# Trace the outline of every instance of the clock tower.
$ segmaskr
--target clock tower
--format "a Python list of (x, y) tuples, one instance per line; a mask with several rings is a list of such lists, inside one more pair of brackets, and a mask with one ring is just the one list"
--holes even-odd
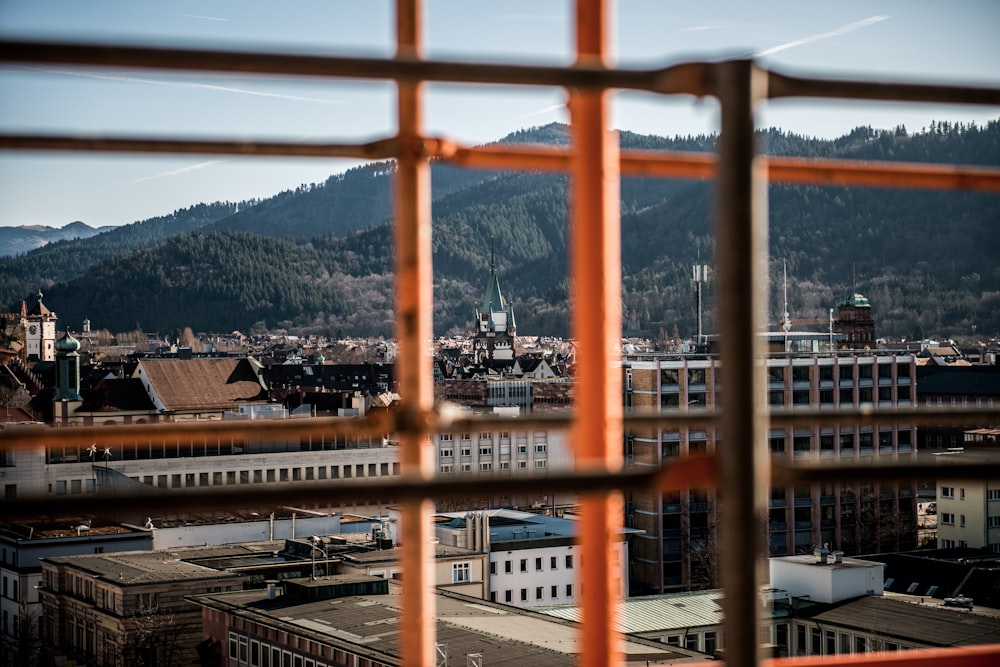
[(39, 290), (37, 304), (26, 314), (25, 347), (26, 361), (55, 361), (56, 326), (57, 316), (44, 305), (41, 292)]

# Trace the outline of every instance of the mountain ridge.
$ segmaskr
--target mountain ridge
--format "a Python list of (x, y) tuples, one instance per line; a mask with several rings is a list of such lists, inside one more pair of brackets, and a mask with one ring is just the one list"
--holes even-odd
[[(96, 326), (122, 332), (139, 323), (147, 330), (261, 328), (392, 336), (391, 163), (373, 163), (260, 201), (199, 205), (140, 223), (120, 234), (124, 249), (99, 236), (0, 261), (0, 302), (11, 306), (44, 286), (47, 304), (70, 323), (88, 317)], [(1000, 331), (1000, 270), (993, 259), (1000, 250), (998, 197), (983, 193), (770, 185), (771, 256), (788, 264), (792, 317), (819, 317), (856, 287), (870, 296), (880, 333), (908, 337), (917, 332)], [(488, 275), (490, 250), (493, 246), (504, 291), (513, 300), (522, 333), (567, 334), (566, 176), (552, 173), (466, 171), (437, 162), (432, 166), (436, 333), (465, 331), (471, 327), (473, 309)], [(675, 329), (690, 336), (696, 326), (689, 273), (692, 262), (712, 263), (712, 192), (709, 182), (626, 177), (622, 181), (623, 309), (627, 332), (656, 337)], [(940, 123), (919, 134), (863, 127), (833, 141), (805, 138), (772, 128), (757, 132), (761, 149), (771, 154), (853, 159), (1000, 165), (1000, 120), (982, 127)], [(715, 136), (669, 138), (620, 132), (623, 149), (712, 151)], [(552, 124), (513, 133), (500, 142), (554, 144), (565, 142), (565, 126)], [(281, 262), (278, 272), (255, 259), (262, 256)], [(245, 266), (223, 270), (211, 261)], [(100, 285), (100, 299), (84, 294)], [(141, 309), (141, 302), (160, 304), (157, 308)], [(173, 299), (156, 297), (166, 289)], [(199, 299), (216, 305), (202, 309)]]

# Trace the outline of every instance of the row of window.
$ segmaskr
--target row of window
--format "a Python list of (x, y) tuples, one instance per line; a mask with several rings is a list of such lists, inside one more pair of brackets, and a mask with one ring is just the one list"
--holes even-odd
[[(545, 557), (534, 557), (534, 571), (538, 572), (545, 571), (544, 565), (545, 561)], [(564, 565), (565, 569), (573, 569), (574, 565), (574, 558), (573, 554), (566, 554), (564, 557)], [(504, 561), (503, 569), (505, 574), (512, 574), (514, 571), (514, 561), (509, 559)], [(521, 558), (519, 561), (519, 572), (525, 573), (529, 571), (529, 558)], [(549, 557), (549, 570), (558, 570), (559, 557), (554, 555)], [(490, 561), (490, 575), (498, 575), (498, 561)]]
[[(437, 436), (438, 443), (451, 442), (455, 439), (454, 434), (444, 433)], [(488, 440), (492, 441), (497, 434), (490, 432), (480, 432), (477, 438), (481, 441)], [(534, 432), (534, 441), (545, 442), (547, 439), (547, 433), (543, 431)], [(528, 438), (526, 433), (522, 432), (515, 433), (517, 442), (526, 442)], [(510, 440), (511, 435), (509, 431), (502, 431), (498, 434), (500, 440)], [(471, 441), (471, 433), (461, 433), (459, 439), (463, 441)]]
[[(375, 477), (393, 475), (399, 475), (399, 462), (390, 463), (386, 462), (337, 466), (319, 466), (231, 471), (199, 472), (181, 473), (138, 476), (130, 477), (149, 486), (155, 485), (159, 488), (183, 488), (246, 484), (324, 480), (329, 479)], [(78, 480), (59, 480), (49, 486), (49, 492), (58, 495), (86, 493), (94, 493), (95, 483), (93, 478)]]
[(91, 449), (72, 446), (50, 446), (46, 448), (46, 463), (53, 464), (100, 462), (107, 460), (149, 460), (227, 456), (239, 456), (253, 454), (335, 451), (350, 449), (364, 449), (381, 448), (385, 446), (385, 440), (380, 437), (348, 439), (342, 436), (329, 439), (318, 438), (314, 441), (308, 437), (296, 442), (207, 441), (182, 443), (131, 443), (109, 448), (107, 456), (101, 448), (94, 453)]
[[(328, 655), (332, 662), (328, 663), (310, 656), (295, 653), (282, 646), (276, 646), (230, 631), (229, 636), (229, 666), (234, 667), (238, 666), (259, 667), (328, 667), (347, 664), (350, 655), (341, 650), (328, 647), (320, 647), (321, 654)], [(358, 657), (354, 663), (360, 667), (387, 667), (382, 663)]]
[[(446, 459), (454, 458), (454, 447), (441, 447), (439, 451), (439, 458)], [(478, 451), (480, 457), (494, 456), (494, 450), (492, 445), (480, 445)], [(473, 453), (473, 447), (462, 445), (459, 450), (461, 457), (471, 457)], [(501, 444), (498, 451), (501, 456), (509, 456), (511, 453), (510, 445)], [(536, 443), (534, 446), (534, 453), (547, 453), (547, 444), (543, 443)], [(529, 447), (525, 444), (519, 444), (516, 449), (517, 455), (526, 455)]]
[[(473, 464), (469, 463), (462, 463), (457, 467), (450, 463), (439, 465), (439, 472), (443, 474), (450, 474), (454, 472), (470, 473), (473, 472)], [(489, 473), (494, 471), (494, 467), (493, 462), (488, 461), (478, 463), (478, 472), (483, 473)], [(511, 470), (511, 461), (499, 461), (496, 470), (505, 471)], [(547, 459), (534, 460), (534, 469), (547, 469)], [(528, 460), (517, 460), (515, 469), (524, 470), (528, 468)]]
[(872, 637), (831, 630), (823, 630), (817, 627), (808, 628), (804, 625), (796, 625), (796, 655), (842, 655), (854, 653), (858, 654), (887, 651), (892, 652), (900, 650), (901, 646), (897, 642), (889, 641), (879, 637)]
[[(876, 373), (879, 381), (891, 381), (894, 376), (893, 368), (897, 369), (895, 375), (901, 383), (910, 380), (910, 366), (890, 363), (880, 363), (878, 364), (861, 364), (823, 365), (816, 367), (816, 375), (819, 382), (831, 382), (838, 378), (842, 382), (873, 379)], [(684, 369), (670, 368), (660, 370), (660, 385), (666, 387), (679, 386), (681, 377), (685, 377), (687, 386), (707, 384), (708, 368), (690, 368)], [(806, 383), (811, 381), (814, 366), (791, 366), (791, 379), (793, 383)], [(769, 366), (767, 370), (768, 384), (785, 383), (787, 366)], [(718, 379), (719, 370), (715, 369), (716, 382)], [(877, 366), (877, 371), (873, 370)]]
[[(553, 600), (558, 600), (560, 587), (557, 585), (552, 585), (548, 587), (549, 591), (549, 597), (545, 598), (546, 586), (539, 586), (535, 587), (534, 596), (534, 601)], [(514, 591), (510, 589), (503, 590), (503, 602), (508, 603), (514, 603)], [(529, 602), (529, 588), (520, 588), (519, 602)], [(564, 588), (565, 594), (565, 598), (573, 598), (573, 584), (565, 584)], [(490, 591), (490, 601), (497, 602), (499, 598), (497, 591)]]

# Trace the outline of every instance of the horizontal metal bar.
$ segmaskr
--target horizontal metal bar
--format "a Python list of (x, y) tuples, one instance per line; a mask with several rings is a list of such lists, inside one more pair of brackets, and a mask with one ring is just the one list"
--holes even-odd
[[(89, 136), (0, 134), (0, 150), (89, 151), (142, 153), (243, 155), (318, 158), (344, 158), (383, 160), (396, 157), (402, 148), (398, 139), (388, 138), (361, 144), (284, 142)], [(1000, 191), (1000, 168), (929, 164), (870, 162), (776, 156), (760, 159), (769, 181), (826, 185)], [(423, 154), (428, 157), (442, 157), (454, 164), (469, 168), (516, 169), (568, 170), (572, 153), (566, 149), (535, 147), (460, 147), (452, 140), (428, 137), (423, 140)], [(709, 179), (715, 177), (717, 160), (715, 154), (641, 151), (622, 151), (620, 163), (621, 172), (631, 175), (671, 178)]]
[(622, 88), (672, 94), (708, 95), (711, 87), (710, 64), (692, 63), (651, 70), (625, 70), (583, 65), (569, 66), (540, 66), (419, 60), (403, 58), (387, 59), (253, 52), (9, 40), (0, 40), (0, 62), (47, 64), (205, 72), (220, 72), (265, 75), (459, 83), (545, 86), (590, 89)]
[(819, 98), (922, 103), (941, 103), (1000, 106), (1000, 89), (992, 87), (950, 85), (928, 85), (916, 83), (877, 82), (792, 76), (773, 71), (767, 71), (767, 94), (770, 99), (790, 98)]
[(209, 140), (188, 138), (163, 139), (136, 137), (111, 137), (101, 136), (0, 134), (0, 150), (62, 151), (82, 151), (169, 154), (200, 154), (324, 158), (351, 158), (373, 160), (383, 160), (397, 156), (401, 149), (398, 141), (392, 138), (359, 144), (335, 143), (317, 143), (282, 141)]
[[(202, 422), (176, 422), (119, 426), (107, 428), (81, 426), (57, 428), (30, 425), (0, 430), (0, 447), (14, 449), (40, 445), (68, 445), (98, 441), (103, 444), (126, 444), (141, 441), (167, 442), (203, 438), (222, 438), (262, 440), (292, 436), (372, 436), (397, 434), (403, 432), (434, 433), (453, 433), (492, 431), (568, 430), (573, 422), (572, 412), (534, 414), (512, 417), (493, 415), (470, 415), (448, 403), (434, 411), (419, 416), (397, 411), (374, 411), (362, 418), (309, 418), (285, 420), (229, 420)], [(1000, 408), (921, 407), (889, 408), (873, 407), (849, 410), (783, 409), (769, 411), (770, 427), (856, 426), (873, 427), (882, 424), (905, 424), (915, 426), (936, 426), (977, 424), (1000, 422)], [(694, 410), (686, 412), (632, 412), (624, 414), (624, 428), (630, 431), (687, 428), (715, 428), (722, 412), (717, 410)]]
[[(588, 89), (629, 89), (665, 94), (716, 95), (717, 69), (722, 63), (698, 62), (682, 63), (657, 69), (627, 70), (584, 65), (553, 66), (435, 61), (404, 59), (381, 59), (292, 54), (12, 40), (0, 40), (0, 63), (40, 63), (69, 65), (315, 77), (337, 77), (357, 79), (422, 81), (472, 84), (522, 85)], [(873, 100), (984, 105), (1000, 106), (1000, 88), (925, 84), (906, 84), (795, 77), (768, 70), (767, 96), (772, 99), (791, 97), (847, 98)]]
[[(203, 509), (209, 501), (214, 508), (263, 507), (296, 504), (319, 506), (370, 499), (395, 502), (429, 499), (507, 497), (544, 491), (548, 494), (589, 492), (598, 493), (627, 489), (633, 491), (642, 489), (664, 491), (688, 488), (713, 488), (716, 482), (714, 454), (678, 458), (659, 467), (634, 467), (614, 472), (579, 470), (537, 475), (490, 476), (454, 474), (429, 480), (406, 476), (268, 484), (257, 484), (169, 490), (147, 487), (107, 494), (75, 495), (70, 499), (65, 496), (23, 497), (0, 504), (0, 518), (28, 517), (70, 511), (86, 515), (115, 510), (128, 503), (141, 503), (146, 511), (181, 512)], [(872, 483), (890, 481), (919, 481), (944, 477), (956, 479), (979, 480), (997, 479), (997, 466), (963, 462), (952, 457), (919, 456), (905, 462), (883, 461), (883, 457), (873, 457), (862, 463), (790, 464), (771, 461), (772, 483), (777, 486), (831, 482)]]

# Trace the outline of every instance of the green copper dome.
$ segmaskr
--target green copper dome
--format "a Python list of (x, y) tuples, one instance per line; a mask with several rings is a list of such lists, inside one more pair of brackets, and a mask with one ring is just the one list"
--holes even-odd
[(842, 306), (857, 307), (870, 307), (870, 302), (866, 297), (859, 293), (854, 293), (843, 300), (840, 305)]
[(80, 342), (67, 332), (66, 334), (55, 343), (55, 349), (57, 353), (70, 353), (78, 351), (80, 348)]

